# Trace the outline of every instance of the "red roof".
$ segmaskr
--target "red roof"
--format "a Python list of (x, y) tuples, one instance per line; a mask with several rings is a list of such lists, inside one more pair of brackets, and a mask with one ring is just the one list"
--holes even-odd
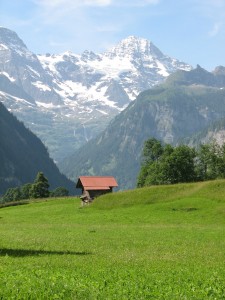
[(82, 187), (87, 190), (107, 190), (111, 188), (112, 187), (118, 187), (118, 185), (114, 177), (110, 176), (80, 176), (77, 183), (76, 187), (78, 188), (82, 188)]

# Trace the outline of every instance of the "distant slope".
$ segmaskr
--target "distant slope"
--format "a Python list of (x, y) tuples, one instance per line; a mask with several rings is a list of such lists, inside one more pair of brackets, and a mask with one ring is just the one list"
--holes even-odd
[(172, 74), (167, 78), (166, 83), (169, 85), (175, 85), (177, 86), (184, 85), (188, 86), (193, 85), (201, 85), (213, 87), (218, 88), (223, 88), (225, 85), (225, 67), (221, 66), (216, 67), (214, 71), (213, 72), (209, 72), (201, 67), (201, 66), (197, 65), (197, 67), (190, 72), (185, 72), (181, 70), (179, 70), (176, 72)]
[(51, 160), (45, 147), (40, 140), (10, 113), (5, 108), (1, 102), (0, 105), (0, 177), (0, 194), (4, 193), (7, 188), (21, 185), (29, 182), (33, 182), (38, 171), (43, 171), (46, 176), (49, 180), (51, 190), (59, 186), (64, 186), (74, 193), (75, 190), (72, 182), (68, 180), (65, 176), (61, 174), (52, 159)]
[(91, 141), (66, 160), (60, 166), (61, 170), (71, 178), (74, 179), (78, 176), (83, 175), (111, 175), (115, 176), (121, 189), (133, 188), (136, 183), (136, 179), (140, 165), (140, 161), (143, 144), (146, 139), (153, 137), (161, 140), (166, 143), (176, 144), (188, 137), (207, 128), (211, 124), (225, 117), (225, 90), (222, 86), (225, 81), (225, 75), (215, 75), (199, 67), (189, 72), (179, 71), (169, 77), (165, 84), (163, 84), (142, 93), (138, 96), (136, 100), (132, 103), (112, 121), (104, 132), (97, 138)]

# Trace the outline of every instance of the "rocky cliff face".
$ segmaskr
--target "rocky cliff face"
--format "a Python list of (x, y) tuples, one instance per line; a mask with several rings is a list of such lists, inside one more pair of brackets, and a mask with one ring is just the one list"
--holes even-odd
[(38, 135), (49, 149), (51, 156), (58, 161), (69, 154), (103, 130), (112, 118), (120, 112), (141, 92), (163, 81), (170, 74), (178, 69), (190, 70), (191, 66), (165, 55), (150, 41), (132, 36), (123, 40), (116, 46), (103, 54), (96, 54), (90, 51), (86, 51), (80, 55), (72, 53), (37, 55), (28, 50), (24, 43), (14, 31), (0, 27), (0, 99), (19, 119), (23, 120), (28, 127)]
[(210, 143), (214, 141), (220, 145), (224, 144), (225, 142), (225, 116), (214, 122), (211, 123), (201, 131), (197, 131), (194, 135), (188, 138), (186, 138), (184, 142), (190, 145), (191, 146), (197, 146), (200, 144), (206, 144)]

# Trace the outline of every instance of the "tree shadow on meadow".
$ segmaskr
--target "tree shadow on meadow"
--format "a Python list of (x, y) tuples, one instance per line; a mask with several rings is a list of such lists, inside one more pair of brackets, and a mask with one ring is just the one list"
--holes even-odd
[(21, 249), (20, 249), (1, 248), (0, 249), (0, 256), (4, 256), (21, 257), (30, 256), (49, 255), (74, 255), (81, 256), (90, 255), (93, 253), (86, 251), (77, 252), (71, 251), (57, 251), (39, 250)]

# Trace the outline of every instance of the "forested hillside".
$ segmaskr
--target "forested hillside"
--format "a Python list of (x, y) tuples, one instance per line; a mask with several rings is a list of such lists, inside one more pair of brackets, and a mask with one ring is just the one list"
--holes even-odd
[(3, 194), (7, 188), (12, 187), (31, 182), (35, 179), (36, 174), (40, 171), (44, 172), (48, 179), (50, 184), (50, 188), (53, 189), (59, 186), (64, 186), (70, 190), (73, 194), (75, 190), (72, 182), (68, 180), (65, 176), (61, 174), (51, 158), (50, 158), (47, 150), (40, 140), (10, 113), (7, 110), (0, 102), (0, 176), (0, 194)]
[(136, 185), (137, 176), (140, 166), (140, 159), (144, 141), (152, 137), (155, 137), (163, 142), (175, 145), (180, 143), (184, 143), (185, 139), (191, 137), (197, 133), (208, 129), (210, 125), (223, 119), (225, 115), (225, 81), (224, 68), (220, 67), (213, 73), (207, 71), (198, 66), (197, 68), (189, 72), (183, 71), (179, 71), (170, 76), (165, 83), (144, 92), (139, 95), (136, 100), (132, 103), (112, 121), (103, 133), (97, 138), (91, 141), (60, 165), (61, 170), (71, 178), (75, 179), (78, 175), (112, 175), (116, 177), (121, 189), (132, 188)]

